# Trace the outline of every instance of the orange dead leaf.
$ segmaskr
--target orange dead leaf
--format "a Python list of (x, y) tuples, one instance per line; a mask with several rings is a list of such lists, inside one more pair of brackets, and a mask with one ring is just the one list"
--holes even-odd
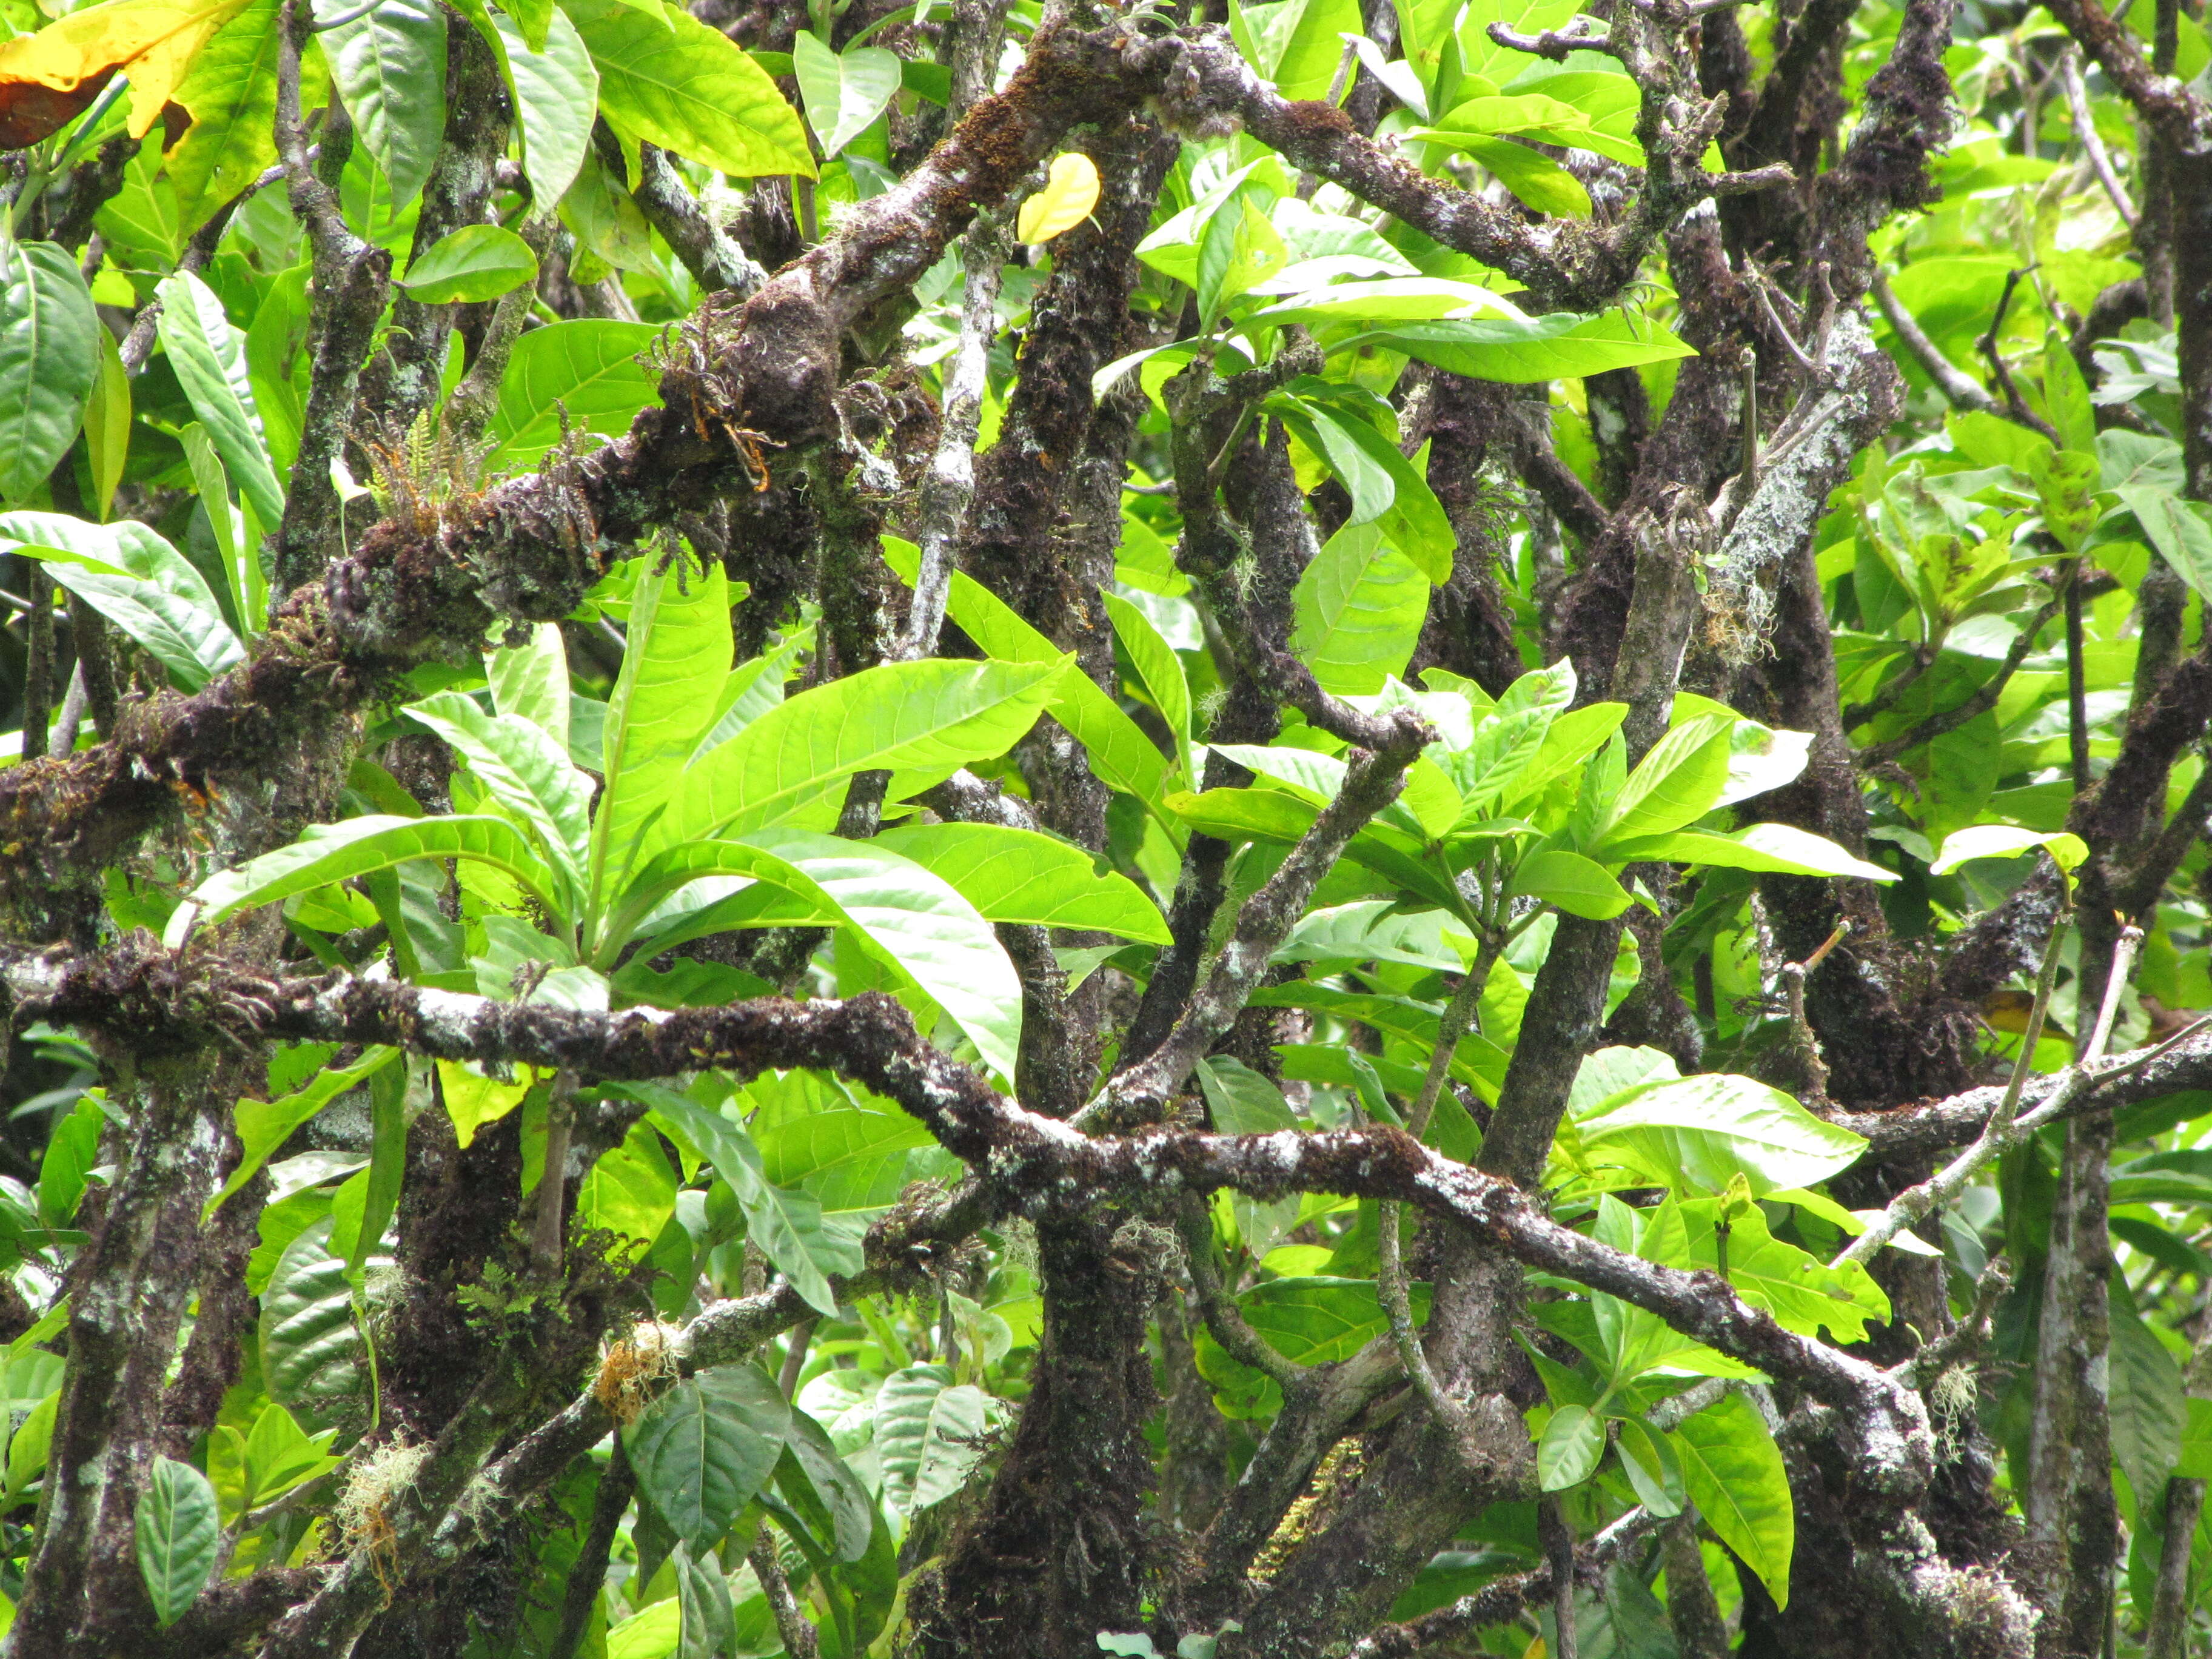
[(34, 33), (0, 44), (0, 149), (21, 149), (52, 134), (89, 105), (113, 73), (123, 72), (130, 82), (129, 134), (140, 138), (153, 126), (195, 55), (217, 27), (241, 9), (246, 0), (109, 0), (70, 14)]

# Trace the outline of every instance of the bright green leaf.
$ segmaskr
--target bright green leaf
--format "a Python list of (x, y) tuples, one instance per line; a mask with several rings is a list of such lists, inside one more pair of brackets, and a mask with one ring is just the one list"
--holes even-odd
[(1326, 690), (1342, 695), (1365, 695), (1380, 691), (1388, 676), (1402, 671), (1420, 635), (1427, 613), (1431, 586), (1420, 570), (1386, 540), (1376, 524), (1349, 524), (1332, 538), (1298, 579), (1294, 593), (1296, 623), (1291, 646)]
[(244, 661), (244, 651), (224, 617), (219, 603), (199, 571), (161, 536), (132, 520), (101, 526), (58, 514), (25, 511), (0, 515), (0, 545), (44, 562), (58, 583), (77, 594), (156, 659), (184, 690), (197, 690)]
[(1033, 831), (989, 824), (947, 823), (903, 826), (880, 832), (874, 844), (911, 860), (946, 881), (990, 921), (1104, 932), (1141, 941), (1165, 945), (1171, 936), (1159, 911), (1134, 884), (1115, 872), (1097, 872), (1090, 856), (1067, 843)]
[(496, 225), (474, 224), (461, 227), (440, 240), (412, 263), (399, 284), (412, 299), (425, 305), (487, 301), (537, 278), (537, 257), (520, 235)]
[(1716, 1405), (1692, 1416), (1672, 1432), (1673, 1443), (1680, 1455), (1688, 1494), (1717, 1535), (1758, 1575), (1778, 1606), (1786, 1607), (1790, 1595), (1790, 1571), (1795, 1540), (1795, 1516), (1782, 1456), (1757, 1409), (1740, 1395), (1729, 1394)]
[[(171, 365), (230, 474), (265, 529), (273, 530), (283, 520), (285, 496), (267, 452), (242, 335), (228, 319), (222, 301), (198, 277), (185, 270), (165, 278), (155, 292), (162, 305), (157, 331)], [(438, 38), (442, 44), (444, 26), (438, 22)]]
[(1982, 824), (1955, 831), (1945, 839), (1929, 870), (1931, 875), (1944, 875), (1975, 859), (2010, 857), (2043, 848), (2063, 870), (2075, 870), (2087, 856), (2087, 848), (2079, 837), (2066, 832), (2039, 832), (2005, 824)]
[(482, 860), (525, 885), (544, 903), (557, 890), (552, 872), (520, 832), (503, 818), (467, 815), (412, 818), (372, 815), (309, 828), (301, 841), (210, 878), (189, 896), (193, 903), (179, 907), (165, 935), (174, 949), (198, 921), (211, 927), (243, 910), (416, 858)]
[(1531, 896), (1552, 903), (1568, 914), (1595, 920), (1606, 920), (1626, 910), (1633, 901), (1620, 882), (1596, 863), (1571, 851), (1558, 849), (1533, 853), (1516, 866), (1508, 894)]
[(565, 9), (599, 70), (600, 108), (621, 127), (673, 153), (741, 177), (786, 174), (814, 177), (815, 167), (797, 115), (764, 71), (725, 36), (674, 6), (657, 8), (653, 24), (620, 0), (570, 0)]
[(1535, 1448), (1540, 1490), (1548, 1492), (1563, 1491), (1580, 1484), (1595, 1470), (1607, 1444), (1603, 1422), (1584, 1406), (1570, 1404), (1558, 1408), (1547, 1422)]
[(810, 30), (801, 29), (794, 35), (792, 52), (794, 70), (809, 120), (821, 143), (824, 157), (834, 157), (870, 126), (902, 88), (902, 61), (892, 52), (867, 46), (835, 52)]
[(682, 797), (671, 810), (674, 833), (690, 838), (712, 834), (731, 835), (814, 816), (832, 822), (847, 780), (855, 772), (879, 769), (946, 774), (975, 760), (1002, 753), (1027, 730), (1060, 686), (1064, 659), (1035, 663), (926, 661), (881, 665), (810, 690), (773, 708), (690, 769)]
[(524, 334), (514, 344), (496, 407), (484, 434), (491, 446), (483, 463), (488, 471), (511, 471), (533, 464), (561, 441), (564, 422), (577, 434), (615, 435), (627, 429), (636, 412), (657, 401), (657, 383), (639, 362), (659, 332), (647, 325), (588, 319), (556, 322)]

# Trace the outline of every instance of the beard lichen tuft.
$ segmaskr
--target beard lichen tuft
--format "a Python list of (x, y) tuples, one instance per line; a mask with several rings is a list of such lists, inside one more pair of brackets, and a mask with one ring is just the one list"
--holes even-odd
[(680, 1333), (678, 1328), (656, 1319), (639, 1322), (628, 1335), (609, 1344), (591, 1389), (593, 1396), (623, 1427), (635, 1421), (650, 1402), (678, 1374), (677, 1346)]
[(376, 1448), (356, 1463), (330, 1516), (339, 1549), (347, 1553), (365, 1553), (389, 1602), (397, 1579), (398, 1535), (391, 1514), (394, 1500), (414, 1486), (430, 1456), (429, 1445), (392, 1441)]

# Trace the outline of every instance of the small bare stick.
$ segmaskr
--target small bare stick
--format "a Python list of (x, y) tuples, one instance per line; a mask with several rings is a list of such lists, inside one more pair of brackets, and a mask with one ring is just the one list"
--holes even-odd
[(1805, 1010), (1804, 989), (1807, 978), (1851, 931), (1848, 920), (1840, 921), (1829, 937), (1802, 963), (1784, 964), (1779, 973), (1787, 997), (1792, 1043), (1798, 1052), (1806, 1093), (1813, 1105), (1826, 1105), (1828, 1072), (1816, 1037), (1812, 1030)]
[(534, 1267), (549, 1273), (558, 1272), (563, 1254), (565, 1174), (578, 1079), (573, 1069), (563, 1066), (556, 1073), (548, 1105), (544, 1169), (535, 1192), (532, 1254)]

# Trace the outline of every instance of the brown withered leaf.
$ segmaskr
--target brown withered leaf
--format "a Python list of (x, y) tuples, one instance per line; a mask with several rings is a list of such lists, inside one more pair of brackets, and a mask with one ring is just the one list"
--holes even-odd
[(88, 107), (113, 76), (112, 68), (66, 90), (31, 81), (0, 82), (0, 149), (22, 149), (52, 135)]
[(246, 0), (109, 0), (70, 14), (33, 33), (0, 44), (0, 149), (21, 149), (48, 137), (88, 107), (117, 71), (129, 78), (131, 106), (128, 131), (141, 138), (160, 117), (194, 56), (219, 26), (240, 9)]

